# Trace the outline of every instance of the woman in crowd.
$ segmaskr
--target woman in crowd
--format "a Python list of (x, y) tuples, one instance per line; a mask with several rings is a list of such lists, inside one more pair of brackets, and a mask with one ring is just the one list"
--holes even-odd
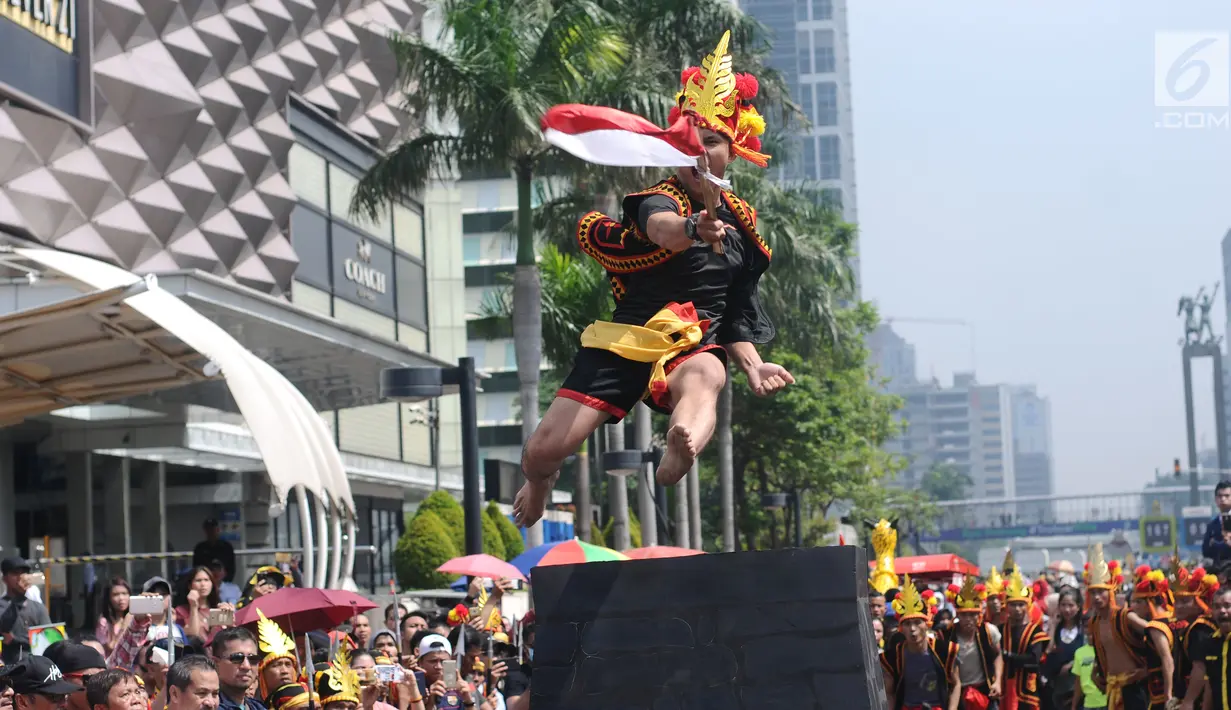
[(382, 630), (373, 635), (371, 649), (374, 655), (382, 655), (395, 663), (399, 661), (398, 647), (396, 639), (392, 631)]
[(201, 637), (207, 645), (222, 626), (211, 627), (209, 623), (209, 611), (213, 609), (234, 610), (233, 605), (221, 604), (210, 570), (202, 565), (194, 568), (182, 578), (175, 608), (175, 618), (177, 623), (183, 626), (188, 636)]
[(120, 577), (114, 577), (101, 590), (99, 606), (102, 610), (95, 628), (95, 636), (104, 648), (104, 656), (109, 655), (113, 650), (128, 626), (129, 604), (131, 589), (127, 581)]
[(1082, 602), (1078, 589), (1068, 586), (1060, 588), (1055, 615), (1052, 619), (1052, 638), (1044, 659), (1042, 670), (1052, 694), (1054, 708), (1067, 710), (1072, 707), (1076, 679), (1072, 672), (1075, 652), (1086, 643), (1081, 614)]
[[(168, 637), (167, 611), (162, 611), (151, 615), (129, 615), (125, 631), (120, 637), (108, 658), (108, 667), (137, 672), (145, 646)], [(160, 596), (165, 601), (170, 595), (170, 584), (161, 577), (154, 577), (146, 582), (141, 596)], [(184, 628), (178, 624), (171, 624), (176, 644), (186, 643), (188, 637)]]
[(293, 577), (275, 566), (262, 566), (254, 572), (246, 584), (236, 608), (243, 608), (256, 599), (271, 594), (284, 587), (295, 586), (295, 581)]

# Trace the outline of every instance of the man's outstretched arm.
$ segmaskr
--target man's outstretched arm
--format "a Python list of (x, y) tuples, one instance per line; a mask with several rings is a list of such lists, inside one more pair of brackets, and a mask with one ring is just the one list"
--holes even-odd
[(778, 365), (764, 362), (753, 343), (743, 341), (724, 344), (724, 348), (737, 367), (748, 377), (749, 385), (757, 396), (771, 396), (795, 381), (792, 375), (784, 368)]

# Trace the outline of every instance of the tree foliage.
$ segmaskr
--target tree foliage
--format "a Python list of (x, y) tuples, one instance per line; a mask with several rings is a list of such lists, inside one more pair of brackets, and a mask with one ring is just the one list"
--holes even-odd
[(933, 500), (940, 501), (963, 500), (967, 498), (969, 487), (973, 485), (971, 478), (966, 474), (959, 471), (950, 464), (939, 463), (932, 466), (923, 476), (920, 487), (923, 492)]
[[(642, 530), (640, 522), (636, 515), (630, 507), (628, 513), (630, 545), (631, 548), (639, 548), (643, 546), (643, 541)], [(610, 546), (607, 541), (614, 543), (614, 517), (609, 515), (602, 531), (602, 538), (603, 542), (596, 542), (593, 544), (600, 544), (604, 546)]]
[(516, 526), (500, 509), (493, 500), (485, 510), (485, 516), (492, 519), (502, 540), (505, 553), (504, 559), (508, 561), (522, 554), (526, 549), (520, 532)]
[(459, 554), (446, 525), (435, 512), (420, 510), (410, 522), (396, 546), (394, 553), (395, 574), (402, 589), (446, 589), (454, 580), (455, 576), (436, 572), (437, 568)]
[(460, 504), (454, 497), (444, 490), (436, 490), (425, 498), (420, 504), (416, 513), (416, 517), (426, 513), (433, 513), (443, 522), (456, 550), (461, 551), (465, 550), (464, 512)]

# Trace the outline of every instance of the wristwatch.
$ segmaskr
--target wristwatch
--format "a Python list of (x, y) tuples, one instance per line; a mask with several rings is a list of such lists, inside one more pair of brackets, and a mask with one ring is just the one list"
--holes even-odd
[(685, 219), (684, 228), (684, 232), (685, 236), (694, 241), (701, 241), (697, 234), (697, 227), (699, 219), (699, 215), (693, 214)]

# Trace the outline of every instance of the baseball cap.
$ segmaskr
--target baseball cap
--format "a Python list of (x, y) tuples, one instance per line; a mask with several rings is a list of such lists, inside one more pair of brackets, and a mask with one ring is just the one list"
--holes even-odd
[(160, 576), (153, 576), (144, 583), (142, 587), (142, 593), (150, 593), (155, 585), (165, 585), (168, 591), (173, 588), (169, 581)]
[(59, 642), (48, 648), (44, 653), (44, 657), (52, 661), (63, 674), (71, 674), (93, 669), (106, 669), (107, 665), (102, 655), (95, 649), (80, 643)]
[(60, 669), (48, 658), (41, 656), (27, 656), (19, 662), (6, 669), (5, 677), (11, 682), (14, 692), (19, 695), (35, 694), (50, 695), (69, 695), (80, 691), (81, 687), (64, 679)]
[(453, 651), (450, 642), (443, 636), (436, 634), (430, 634), (422, 639), (417, 650), (417, 655), (421, 658), (429, 653), (438, 652), (443, 652), (451, 656)]
[(32, 568), (31, 564), (25, 559), (18, 557), (9, 557), (0, 562), (0, 574), (7, 574), (19, 571), (30, 572)]

